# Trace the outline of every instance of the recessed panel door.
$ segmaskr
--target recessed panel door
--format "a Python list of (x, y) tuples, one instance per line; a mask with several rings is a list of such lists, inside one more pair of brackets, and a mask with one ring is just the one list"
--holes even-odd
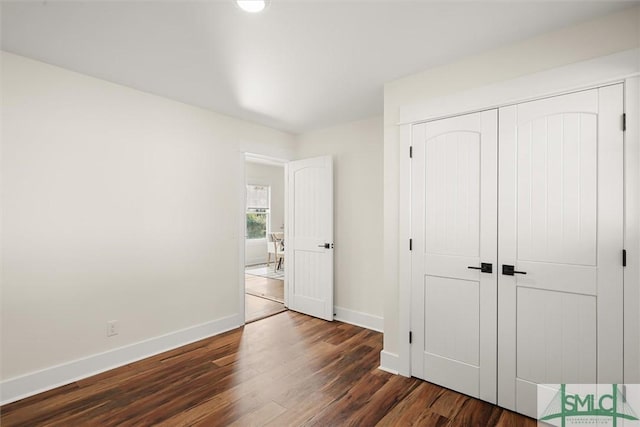
[(288, 287), (287, 305), (290, 309), (327, 320), (333, 321), (333, 183), (332, 160), (330, 156), (325, 156), (289, 162), (286, 166), (287, 186), (286, 206), (285, 269), (286, 282)]
[(414, 126), (412, 137), (413, 154), (412, 169), (412, 337), (412, 375), (490, 402), (496, 402), (497, 266), (496, 230), (497, 206), (497, 110), (483, 112), (445, 119)]
[(623, 181), (622, 84), (600, 88), (501, 108), (499, 115), (500, 188), (499, 195), (499, 303), (498, 404), (529, 416), (536, 416), (536, 385), (542, 383), (622, 383), (623, 297), (623, 275), (621, 259), (623, 244)]

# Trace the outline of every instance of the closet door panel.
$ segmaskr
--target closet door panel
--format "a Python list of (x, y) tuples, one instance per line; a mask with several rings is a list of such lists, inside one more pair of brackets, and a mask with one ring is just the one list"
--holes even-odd
[(496, 319), (497, 313), (496, 272), (480, 272), (481, 263), (496, 265), (497, 161), (497, 111), (492, 110), (437, 121), (414, 126), (412, 137), (413, 150), (412, 173), (412, 233), (414, 241), (412, 255), (412, 375), (491, 402), (496, 402)]
[(620, 127), (622, 111), (622, 86), (611, 86), (512, 106), (500, 109), (499, 263), (512, 266), (516, 274), (499, 276), (498, 403), (508, 408), (535, 417), (535, 387), (541, 383), (585, 383), (622, 381), (622, 355), (622, 269), (619, 257), (622, 249), (622, 131)]
[(565, 113), (542, 116), (518, 125), (517, 195), (517, 244), (518, 258), (523, 260), (564, 264), (596, 266), (597, 160), (597, 116), (592, 113)]

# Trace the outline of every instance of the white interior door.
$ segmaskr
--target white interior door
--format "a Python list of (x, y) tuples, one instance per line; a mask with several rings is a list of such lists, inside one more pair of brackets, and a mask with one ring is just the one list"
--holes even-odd
[(445, 119), (414, 126), (412, 137), (413, 156), (412, 163), (412, 310), (412, 375), (490, 402), (496, 402), (497, 267), (496, 229), (497, 205), (497, 110), (483, 112)]
[(289, 162), (286, 166), (287, 187), (286, 196), (285, 274), (288, 288), (286, 305), (290, 309), (327, 320), (333, 320), (333, 186), (332, 160), (330, 156), (321, 157)]
[[(622, 84), (500, 108), (499, 150), (500, 154), (499, 229), (499, 294), (498, 404), (529, 416), (536, 416), (536, 385), (540, 383), (619, 383), (623, 381), (623, 274), (621, 258), (623, 246), (623, 134), (622, 130), (623, 96)], [(513, 266), (514, 272), (502, 271), (503, 265)]]

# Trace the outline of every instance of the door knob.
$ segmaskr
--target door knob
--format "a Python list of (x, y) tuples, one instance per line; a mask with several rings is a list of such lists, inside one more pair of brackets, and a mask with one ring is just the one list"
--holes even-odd
[(482, 273), (492, 273), (492, 264), (490, 263), (481, 263), (481, 267), (469, 266), (468, 265), (468, 269), (474, 269), (481, 270)]
[(514, 266), (512, 265), (504, 265), (503, 263), (502, 268), (502, 274), (505, 275), (513, 276), (515, 274), (524, 274), (526, 275), (527, 273), (523, 271), (515, 271)]
[(328, 249), (334, 248), (334, 244), (332, 243), (323, 243), (325, 244), (318, 245), (318, 247)]

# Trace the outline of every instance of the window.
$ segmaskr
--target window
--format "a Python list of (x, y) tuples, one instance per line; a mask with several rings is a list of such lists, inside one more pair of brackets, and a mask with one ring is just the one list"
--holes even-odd
[(270, 194), (270, 187), (259, 185), (247, 185), (246, 193), (247, 197), (246, 226), (248, 239), (259, 239), (266, 238), (268, 230), (269, 218)]

